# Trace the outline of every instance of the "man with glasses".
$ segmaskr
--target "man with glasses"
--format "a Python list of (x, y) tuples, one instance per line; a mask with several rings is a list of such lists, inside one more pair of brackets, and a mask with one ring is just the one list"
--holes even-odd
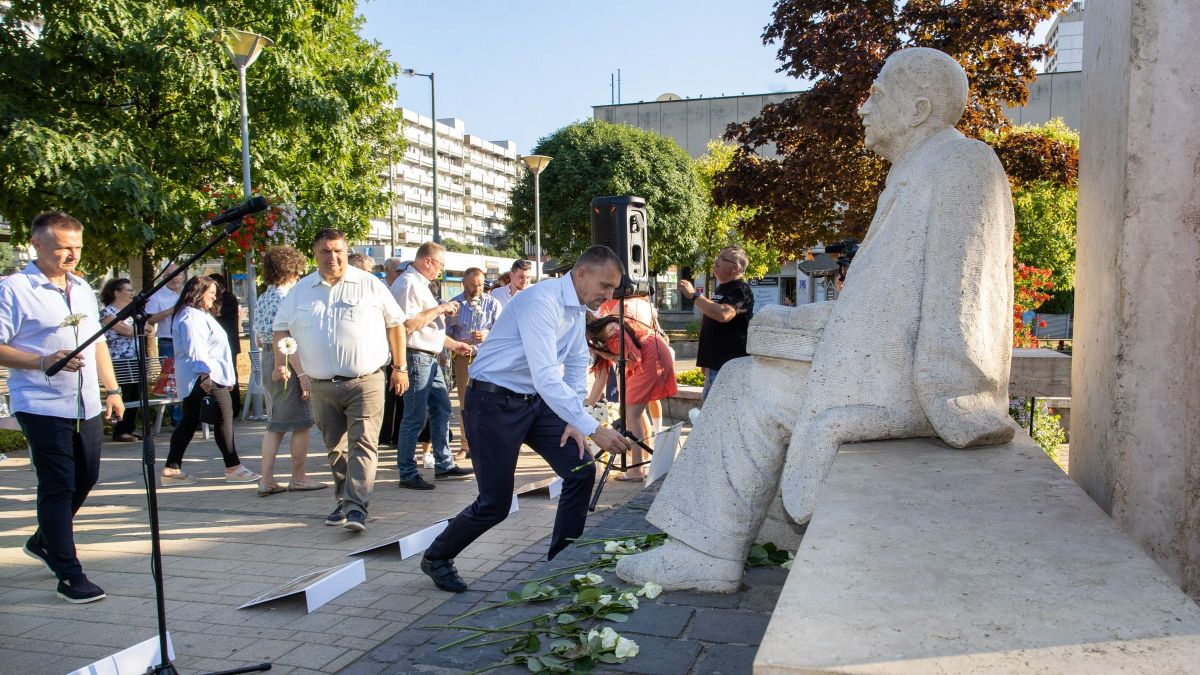
[(525, 259), (518, 259), (512, 264), (509, 283), (492, 291), (491, 295), (499, 301), (502, 309), (507, 306), (516, 294), (528, 287), (532, 268), (532, 261)]
[(718, 284), (708, 299), (687, 280), (680, 280), (677, 287), (682, 295), (691, 299), (702, 314), (702, 320), (697, 355), (697, 366), (705, 369), (705, 378), (702, 396), (706, 398), (722, 366), (732, 359), (747, 356), (746, 346), (749, 323), (753, 315), (754, 299), (751, 287), (742, 279), (748, 264), (747, 254), (740, 246), (730, 246), (721, 250), (712, 270)]
[(415, 448), (427, 415), (430, 423), (430, 438), (435, 459), (435, 478), (440, 479), (473, 475), (473, 470), (456, 466), (448, 444), (449, 421), (451, 406), (448, 390), (438, 359), (444, 347), (463, 357), (471, 355), (471, 346), (446, 336), (446, 317), (457, 314), (459, 302), (439, 303), (430, 289), (430, 283), (441, 275), (444, 268), (445, 248), (434, 242), (425, 242), (418, 250), (414, 261), (392, 286), (392, 294), (408, 318), (404, 324), (408, 337), (407, 362), (411, 385), (403, 398), (404, 409), (397, 440), (397, 458), (401, 487), (418, 490), (434, 490), (434, 485), (420, 477), (415, 459)]

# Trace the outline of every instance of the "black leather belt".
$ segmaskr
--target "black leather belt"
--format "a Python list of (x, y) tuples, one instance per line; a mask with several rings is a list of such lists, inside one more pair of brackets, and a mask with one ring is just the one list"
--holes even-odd
[(436, 357), (440, 354), (437, 352), (409, 347), (407, 351), (420, 353), (428, 355), (432, 357)]
[(332, 378), (326, 379), (312, 378), (313, 381), (318, 382), (327, 382), (337, 383), (362, 379), (376, 374), (380, 372), (379, 370), (359, 376), (333, 376)]
[(526, 401), (531, 401), (539, 397), (537, 393), (531, 394), (525, 394), (519, 393), (492, 383), (475, 379), (469, 380), (468, 389), (475, 389), (486, 392), (504, 395), (517, 398)]

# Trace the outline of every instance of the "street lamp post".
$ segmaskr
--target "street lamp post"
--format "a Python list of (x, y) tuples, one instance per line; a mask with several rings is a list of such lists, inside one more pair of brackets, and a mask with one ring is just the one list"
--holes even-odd
[(430, 80), (432, 148), (433, 155), (432, 176), (432, 236), (434, 242), (441, 243), (441, 238), (439, 226), (438, 210), (437, 131), (435, 73), (419, 73), (410, 68), (400, 69), (400, 74), (406, 77), (426, 77)]
[[(257, 58), (263, 49), (273, 45), (273, 40), (251, 32), (231, 29), (226, 31), (225, 48), (239, 73), (243, 194), (245, 200), (251, 197), (251, 181), (246, 70)], [(260, 350), (252, 338), (250, 344), (251, 378), (242, 412), (243, 419), (249, 419), (247, 413), (254, 407), (254, 418), (262, 417), (266, 412), (262, 404), (263, 391), (261, 381)], [(246, 254), (246, 297), (250, 326), (254, 325), (255, 306), (257, 299), (254, 248), (252, 243)]]
[(551, 157), (542, 155), (528, 155), (520, 158), (534, 175), (535, 205), (535, 246), (536, 256), (535, 281), (540, 281), (541, 272), (542, 256), (540, 225), (540, 174), (552, 159)]

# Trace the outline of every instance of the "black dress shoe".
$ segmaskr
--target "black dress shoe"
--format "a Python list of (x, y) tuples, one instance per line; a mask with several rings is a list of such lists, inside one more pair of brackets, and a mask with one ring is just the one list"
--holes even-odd
[(432, 578), (437, 588), (449, 592), (460, 593), (469, 590), (468, 586), (456, 570), (452, 560), (432, 560), (422, 555), (420, 570)]
[(425, 480), (419, 475), (416, 476), (408, 479), (401, 479), (399, 482), (399, 486), (403, 488), (418, 490), (430, 490), (435, 489), (435, 486)]
[(474, 474), (474, 470), (472, 469), (455, 466), (445, 472), (435, 473), (435, 478), (438, 479), (469, 476)]

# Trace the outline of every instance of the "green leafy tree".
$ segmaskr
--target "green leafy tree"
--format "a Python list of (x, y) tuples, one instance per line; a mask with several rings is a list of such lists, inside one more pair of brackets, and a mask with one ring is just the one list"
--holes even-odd
[[(697, 234), (704, 224), (705, 194), (699, 183), (691, 157), (670, 138), (651, 131), (594, 120), (567, 125), (539, 141), (532, 152), (554, 158), (540, 176), (542, 247), (545, 255), (573, 259), (591, 244), (590, 203), (595, 196), (636, 195), (646, 198), (651, 269), (663, 270), (675, 263), (691, 264), (696, 256)], [(533, 176), (527, 172), (514, 187), (509, 215), (509, 241), (534, 240)]]
[(737, 146), (718, 140), (711, 140), (707, 145), (707, 154), (695, 160), (697, 175), (705, 197), (707, 208), (704, 224), (698, 236), (698, 249), (707, 277), (711, 278), (713, 265), (720, 251), (726, 246), (737, 245), (745, 249), (750, 260), (746, 273), (747, 278), (760, 278), (780, 265), (783, 254), (768, 243), (748, 239), (739, 231), (739, 224), (754, 216), (754, 211), (734, 204), (719, 205), (713, 204), (712, 193), (717, 174), (727, 169), (737, 150)]
[(1014, 260), (1027, 265), (1050, 270), (1055, 299), (1065, 297), (1074, 290), (1079, 135), (1059, 118), (1041, 125), (1024, 125), (1012, 127), (995, 134), (985, 134), (985, 140), (994, 146), (1012, 182), (1016, 231), (1014, 246)]
[[(861, 236), (869, 225), (887, 170), (886, 162), (866, 150), (857, 110), (888, 55), (907, 46), (935, 47), (953, 56), (965, 68), (970, 84), (970, 102), (959, 128), (972, 137), (1007, 127), (1003, 104), (1021, 105), (1028, 99), (1027, 83), (1035, 78), (1035, 65), (1049, 50), (1030, 41), (1037, 24), (1065, 8), (1069, 0), (778, 0), (763, 35), (764, 44), (777, 44), (782, 73), (814, 82), (809, 90), (786, 101), (765, 107), (758, 117), (730, 127), (726, 135), (740, 146), (728, 170), (717, 176), (716, 201), (754, 208), (754, 215), (742, 223), (741, 230), (752, 240), (765, 241), (796, 257), (819, 240), (830, 241), (844, 235)], [(778, 157), (759, 156), (767, 148), (777, 148)]]
[[(0, 28), (0, 215), (12, 223), (19, 239), (33, 214), (49, 208), (64, 209), (88, 225), (87, 264), (94, 267), (123, 265), (131, 255), (142, 255), (144, 272), (153, 258), (173, 252), (191, 229), (218, 205), (217, 195), (240, 191), (240, 115), (237, 74), (222, 46), (223, 29), (234, 28), (261, 33), (275, 40), (248, 71), (252, 172), (255, 192), (297, 204), (304, 216), (294, 224), (298, 241), (307, 241), (316, 227), (337, 226), (358, 238), (387, 203), (379, 178), (387, 152), (402, 149), (392, 78), (397, 70), (378, 45), (361, 39), (353, 0), (245, 0), (236, 3), (177, 0), (107, 0), (103, 2), (67, 3), (44, 0), (12, 0)], [(41, 24), (40, 34), (27, 30), (27, 21)]]
[(472, 244), (464, 242), (460, 242), (452, 238), (444, 238), (441, 243), (447, 251), (471, 254), (499, 256), (500, 257), (519, 258), (523, 256), (523, 253), (511, 247), (502, 249), (488, 245), (480, 244)]

